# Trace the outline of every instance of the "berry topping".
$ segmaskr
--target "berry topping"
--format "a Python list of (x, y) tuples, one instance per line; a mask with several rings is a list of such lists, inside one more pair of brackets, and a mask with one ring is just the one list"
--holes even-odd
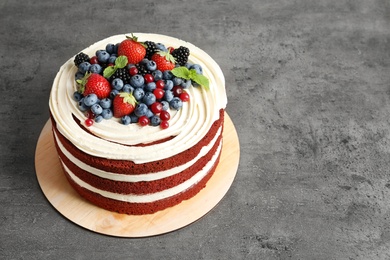
[(169, 126), (169, 122), (164, 120), (162, 120), (160, 124), (160, 127), (163, 129), (167, 129)]
[(79, 92), (86, 96), (93, 93), (97, 95), (98, 99), (101, 99), (106, 98), (110, 95), (111, 87), (109, 82), (102, 75), (95, 73), (87, 73), (85, 77), (82, 79), (77, 81), (78, 84), (79, 82)]
[(122, 116), (128, 115), (134, 111), (136, 103), (136, 101), (134, 97), (131, 93), (122, 92), (115, 96), (115, 97), (113, 101), (113, 113), (114, 117), (119, 118), (124, 117)]
[(139, 63), (145, 56), (146, 54), (146, 49), (142, 43), (138, 42), (138, 38), (132, 34), (131, 38), (128, 36), (126, 40), (122, 41), (118, 47), (118, 54), (119, 56), (123, 55), (127, 57), (128, 61), (128, 63), (135, 64)]
[(186, 92), (184, 90), (184, 92), (180, 94), (179, 98), (184, 102), (188, 102), (190, 99), (190, 95)]
[(91, 118), (87, 118), (85, 121), (85, 125), (88, 127), (92, 126), (94, 122)]
[(171, 70), (174, 68), (175, 68), (175, 58), (168, 52), (159, 51), (153, 55), (151, 59), (156, 63), (157, 67), (158, 70), (162, 71)]
[(80, 64), (84, 62), (90, 62), (90, 57), (86, 54), (82, 52), (81, 52), (75, 56), (74, 61), (74, 63), (78, 68)]
[(188, 58), (190, 54), (190, 52), (188, 48), (183, 46), (180, 46), (180, 47), (173, 50), (171, 54), (175, 59), (177, 63), (181, 66), (186, 66), (184, 65), (188, 62)]
[(198, 64), (190, 64), (189, 59), (190, 51), (186, 46), (174, 47), (167, 47), (163, 44), (150, 41), (138, 42), (137, 38), (132, 34), (120, 43), (108, 43), (104, 49), (95, 50), (95, 56), (90, 57), (82, 51), (74, 57), (74, 63), (77, 68), (75, 72), (75, 79), (77, 83), (77, 91), (72, 94), (78, 108), (86, 115), (85, 126), (91, 126), (94, 122), (98, 123), (104, 120), (108, 120), (113, 117), (120, 118), (119, 122), (125, 125), (137, 123), (142, 126), (160, 126), (161, 130), (169, 127), (169, 122), (172, 110), (180, 110), (183, 106), (183, 102), (190, 102), (190, 94), (184, 90), (191, 87), (202, 87), (207, 90), (209, 86), (208, 80), (203, 74), (202, 67)]
[(148, 125), (150, 121), (148, 117), (146, 115), (142, 115), (144, 116), (139, 117), (138, 123), (142, 126), (146, 126)]

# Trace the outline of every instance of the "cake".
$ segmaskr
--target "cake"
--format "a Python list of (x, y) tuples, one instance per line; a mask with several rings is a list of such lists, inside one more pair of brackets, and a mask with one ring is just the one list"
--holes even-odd
[(85, 199), (103, 209), (120, 213), (134, 215), (151, 214), (174, 206), (193, 197), (203, 189), (217, 168), (222, 150), (223, 140), (224, 112), (227, 102), (224, 76), (218, 64), (204, 51), (190, 43), (173, 37), (156, 34), (135, 33), (113, 36), (95, 43), (75, 55), (62, 65), (54, 79), (49, 102), (50, 114), (55, 145), (63, 171), (70, 185)]

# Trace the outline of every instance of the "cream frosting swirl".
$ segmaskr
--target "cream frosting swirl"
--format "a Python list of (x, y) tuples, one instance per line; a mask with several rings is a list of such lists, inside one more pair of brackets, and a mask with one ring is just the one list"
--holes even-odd
[[(191, 87), (186, 90), (190, 95), (190, 101), (185, 103), (180, 111), (171, 111), (170, 127), (163, 130), (159, 127), (148, 126), (142, 127), (137, 124), (123, 125), (115, 118), (94, 124), (88, 128), (93, 135), (81, 129), (77, 122), (73, 118), (72, 114), (83, 124), (86, 120), (84, 113), (77, 108), (77, 103), (72, 98), (73, 94), (77, 87), (74, 78), (77, 69), (73, 62), (74, 57), (68, 60), (60, 69), (55, 78), (50, 95), (49, 105), (52, 116), (56, 123), (58, 131), (75, 145), (79, 149), (91, 155), (104, 158), (130, 160), (136, 163), (145, 163), (167, 158), (174, 156), (190, 148), (204, 138), (214, 121), (219, 119), (219, 110), (226, 107), (227, 101), (224, 76), (219, 66), (207, 53), (190, 43), (166, 35), (134, 33), (140, 41), (152, 41), (174, 47), (185, 46), (190, 49), (189, 62), (202, 65), (204, 75), (210, 80), (210, 90), (199, 87)], [(93, 57), (98, 49), (103, 49), (109, 43), (118, 43), (125, 39), (127, 35), (117, 35), (104, 39), (81, 51)], [(168, 141), (143, 147), (133, 145), (148, 143), (171, 137), (175, 136)]]

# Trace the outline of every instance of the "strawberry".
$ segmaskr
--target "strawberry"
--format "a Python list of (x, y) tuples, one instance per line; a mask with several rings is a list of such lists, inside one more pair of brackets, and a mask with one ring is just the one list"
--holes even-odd
[(115, 96), (115, 97), (113, 101), (113, 111), (114, 117), (119, 118), (120, 118), (131, 113), (132, 113), (135, 108), (136, 103), (136, 99), (134, 97), (131, 93), (123, 92), (122, 92)]
[(157, 69), (163, 72), (163, 71), (168, 70), (173, 70), (171, 69), (175, 68), (175, 59), (169, 52), (159, 51), (158, 52), (154, 54), (151, 58), (156, 64), (157, 65)]
[(101, 74), (93, 73), (87, 73), (81, 80), (77, 80), (77, 83), (79, 83), (79, 92), (86, 96), (89, 94), (93, 93), (97, 95), (99, 99), (101, 99), (109, 97), (111, 90), (111, 86), (107, 79), (100, 75)]
[(118, 47), (118, 56), (122, 55), (126, 56), (128, 60), (128, 64), (136, 64), (138, 63), (145, 57), (146, 53), (146, 49), (143, 43), (138, 42), (138, 38), (136, 37), (132, 34), (132, 36), (131, 37), (127, 36), (127, 39), (123, 40)]

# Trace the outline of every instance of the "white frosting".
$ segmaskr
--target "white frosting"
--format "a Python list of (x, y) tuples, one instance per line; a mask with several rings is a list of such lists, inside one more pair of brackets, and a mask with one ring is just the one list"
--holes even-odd
[(205, 166), (205, 167), (190, 179), (172, 188), (164, 190), (163, 191), (150, 194), (141, 195), (127, 194), (122, 194), (114, 193), (98, 189), (83, 181), (73, 174), (67, 166), (62, 162), (64, 168), (72, 180), (80, 186), (86, 189), (99, 194), (104, 197), (112, 199), (126, 202), (137, 203), (144, 203), (157, 201), (166, 198), (170, 197), (185, 191), (193, 186), (203, 179), (212, 168), (217, 160), (222, 148), (222, 141), (221, 141), (216, 152), (211, 159)]
[[(214, 121), (219, 119), (219, 110), (226, 107), (227, 101), (225, 89), (225, 79), (219, 66), (208, 54), (190, 43), (164, 35), (134, 33), (140, 41), (150, 40), (174, 47), (185, 46), (190, 49), (190, 62), (202, 65), (204, 75), (209, 79), (210, 85), (209, 91), (199, 87), (192, 87), (187, 90), (190, 95), (190, 102), (185, 102), (182, 109), (177, 112), (171, 111), (170, 127), (163, 130), (159, 127), (147, 126), (142, 128), (137, 124), (124, 125), (119, 123), (119, 119), (105, 120), (100, 123), (93, 124), (89, 129), (95, 136), (81, 130), (77, 123), (73, 120), (72, 114), (84, 124), (86, 117), (77, 107), (77, 103), (72, 99), (73, 93), (77, 88), (73, 77), (77, 70), (73, 63), (74, 56), (66, 62), (60, 69), (54, 81), (49, 102), (51, 113), (57, 125), (58, 130), (79, 149), (91, 155), (104, 158), (130, 160), (136, 163), (145, 163), (167, 158), (180, 153), (195, 145), (206, 135)], [(117, 35), (98, 42), (82, 51), (92, 57), (96, 50), (103, 49), (109, 43), (118, 43), (125, 39), (125, 35)], [(165, 142), (144, 147), (126, 146), (121, 144), (133, 145), (161, 140), (172, 136), (176, 136)]]
[(218, 139), (222, 131), (222, 127), (220, 127), (217, 133), (207, 146), (202, 147), (200, 153), (193, 159), (184, 164), (177, 167), (171, 169), (158, 172), (141, 174), (135, 175), (129, 175), (117, 173), (109, 172), (96, 168), (86, 164), (75, 157), (70, 153), (66, 149), (62, 144), (58, 138), (56, 132), (54, 135), (58, 146), (62, 153), (73, 163), (79, 168), (99, 177), (115, 181), (131, 182), (152, 181), (162, 179), (176, 174), (188, 168), (194, 164), (202, 157), (206, 155), (212, 148)]

